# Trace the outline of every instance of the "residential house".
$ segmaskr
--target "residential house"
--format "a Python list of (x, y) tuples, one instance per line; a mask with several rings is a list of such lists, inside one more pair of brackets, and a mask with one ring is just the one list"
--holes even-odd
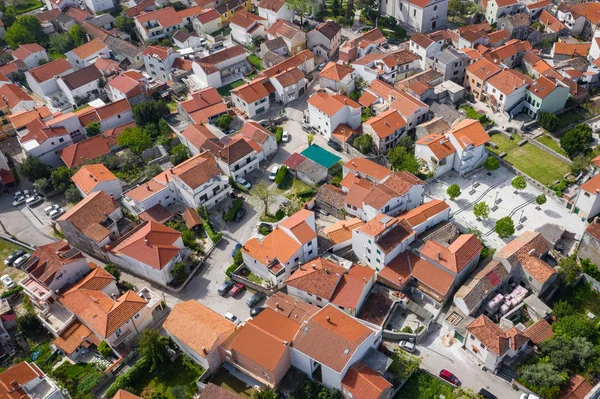
[(484, 88), (488, 103), (492, 106), (492, 110), (496, 112), (506, 113), (512, 116), (521, 112), (527, 89), (533, 81), (527, 76), (514, 69), (505, 69), (486, 80)]
[(173, 42), (178, 48), (183, 49), (198, 49), (202, 47), (202, 39), (195, 32), (191, 33), (183, 30), (179, 30), (172, 36)]
[(183, 243), (180, 232), (163, 225), (151, 221), (143, 223), (108, 246), (105, 251), (107, 257), (110, 262), (127, 271), (159, 285), (166, 286), (174, 279), (170, 272), (176, 264), (185, 260), (188, 256), (188, 252)]
[(16, 182), (16, 179), (7, 162), (6, 156), (2, 153), (0, 156), (0, 187), (6, 189), (8, 185)]
[(465, 83), (466, 89), (480, 101), (485, 93), (484, 88), (487, 80), (501, 71), (502, 69), (492, 62), (485, 58), (481, 58), (466, 68)]
[(532, 49), (531, 43), (527, 40), (523, 41), (513, 39), (506, 42), (507, 43), (490, 51), (488, 58), (494, 60), (495, 63), (500, 62), (510, 69), (514, 68), (520, 65), (524, 55)]
[(70, 133), (64, 127), (49, 127), (39, 119), (35, 119), (27, 124), (23, 130), (17, 136), (25, 157), (37, 157), (44, 163), (54, 167), (64, 164), (57, 152), (73, 143)]
[(188, 26), (193, 26), (193, 19), (202, 13), (203, 9), (202, 5), (191, 5), (186, 8), (176, 12), (182, 20), (183, 24)]
[(587, 58), (591, 48), (592, 44), (590, 43), (573, 43), (563, 42), (559, 41), (554, 43), (550, 54), (553, 60), (558, 61), (562, 61), (567, 60), (578, 57), (582, 57)]
[(432, 63), (433, 58), (442, 51), (442, 44), (421, 33), (417, 33), (411, 37), (410, 41), (409, 50), (420, 57), (421, 65), (421, 69), (426, 70)]
[(277, 37), (264, 41), (260, 46), (260, 53), (263, 58), (267, 55), (267, 60), (270, 55), (273, 55), (279, 56), (284, 58), (290, 54), (290, 50), (285, 41), (282, 37), (278, 36)]
[(363, 131), (373, 137), (373, 146), (375, 151), (380, 154), (384, 154), (397, 145), (401, 138), (405, 136), (407, 122), (397, 110), (391, 108), (382, 113), (369, 119), (363, 123)]
[(193, 156), (184, 162), (164, 172), (128, 191), (123, 194), (123, 204), (135, 214), (139, 214), (159, 204), (165, 208), (177, 202), (181, 202), (190, 207), (195, 208), (204, 205), (211, 207), (227, 198), (231, 190), (227, 177), (222, 174), (214, 157), (206, 151)]
[(373, 183), (382, 183), (393, 173), (391, 169), (380, 165), (366, 158), (359, 158), (355, 157), (344, 164), (342, 170), (344, 179), (350, 172), (361, 179), (367, 180)]
[(102, 74), (106, 78), (119, 74), (120, 69), (120, 63), (116, 61), (111, 59), (101, 58), (100, 57), (95, 60), (94, 64), (96, 67)]
[(328, 388), (342, 389), (343, 379), (349, 371), (350, 367), (360, 360), (372, 348), (377, 348), (382, 340), (382, 329), (369, 325), (363, 324), (360, 320), (346, 314), (332, 305), (327, 305), (307, 320), (303, 322), (291, 345), (291, 364), (312, 378), (319, 381)]
[(150, 90), (147, 77), (135, 70), (128, 70), (115, 77), (106, 84), (106, 91), (111, 101), (115, 102), (121, 100), (125, 100), (130, 104), (137, 104), (145, 101), (150, 95)]
[(244, 137), (252, 140), (260, 146), (265, 158), (268, 158), (272, 156), (276, 153), (278, 148), (275, 135), (255, 121), (250, 120), (245, 122), (240, 131), (240, 134)]
[(329, 62), (322, 70), (319, 74), (319, 78), (320, 88), (329, 88), (331, 91), (349, 94), (355, 90), (355, 76), (353, 68), (340, 64), (332, 62)]
[(107, 13), (105, 13), (97, 16), (86, 21), (90, 24), (108, 31), (112, 30), (115, 26), (116, 19), (111, 15)]
[(105, 138), (101, 135), (97, 135), (92, 137), (70, 145), (59, 150), (58, 154), (62, 160), (69, 168), (76, 167), (85, 163), (86, 162), (95, 160), (104, 155), (111, 153), (110, 148)]
[(485, 11), (485, 17), (487, 21), (491, 24), (497, 22), (498, 18), (502, 17), (506, 15), (514, 15), (522, 11), (522, 5), (516, 0), (488, 0)]
[(236, 45), (219, 51), (202, 58), (200, 58), (193, 62), (193, 72), (206, 87), (211, 87), (218, 88), (230, 81), (242, 76), (251, 71), (251, 67), (247, 59), (247, 55), (245, 49), (240, 45)]
[(307, 43), (306, 35), (298, 26), (286, 20), (280, 19), (271, 25), (267, 30), (267, 38), (271, 40), (279, 37), (283, 39), (291, 54), (295, 55), (306, 49), (306, 41)]
[(483, 306), (495, 295), (502, 286), (510, 280), (511, 275), (502, 263), (495, 261), (490, 261), (483, 267), (477, 270), (458, 290), (455, 294), (453, 300), (454, 305), (465, 315), (474, 317), (480, 314)]
[(292, 101), (297, 100), (305, 93), (308, 82), (303, 72), (297, 68), (291, 68), (275, 75), (269, 79), (275, 90), (275, 100), (282, 104), (287, 104)]
[[(219, 348), (236, 330), (236, 325), (222, 316), (195, 300), (189, 300), (176, 304), (163, 324), (163, 328), (183, 353), (189, 356), (205, 370), (212, 372), (216, 371), (222, 363), (224, 359)], [(197, 333), (202, 330), (202, 334)]]
[(578, 256), (582, 259), (590, 259), (592, 263), (599, 264), (600, 262), (600, 223), (598, 223), (598, 219), (594, 219), (587, 227), (584, 232), (579, 246), (578, 252)]
[(240, 399), (241, 396), (231, 391), (209, 382), (205, 386), (203, 390), (199, 394), (198, 399), (211, 399), (215, 398), (224, 399)]
[(375, 281), (375, 272), (371, 268), (355, 264), (343, 265), (330, 260), (318, 257), (301, 266), (288, 277), (285, 282), (287, 289), (288, 295), (299, 299), (322, 308), (329, 303), (352, 316), (358, 315)]
[(67, 241), (72, 245), (99, 258), (104, 258), (103, 251), (104, 247), (117, 240), (123, 232), (118, 229), (125, 225), (121, 222), (123, 215), (121, 208), (118, 202), (108, 194), (100, 190), (89, 195), (70, 209), (58, 219), (58, 223)]
[(247, 117), (252, 118), (269, 110), (270, 106), (270, 99), (275, 99), (275, 88), (268, 78), (258, 78), (248, 83), (231, 90), (231, 97), (236, 108), (243, 112)]
[(537, 16), (543, 9), (550, 10), (552, 7), (553, 3), (549, 0), (539, 0), (541, 1), (532, 2), (534, 3), (525, 4), (525, 10), (532, 18)]
[[(364, 225), (364, 222), (358, 218), (350, 218), (352, 219), (338, 221), (327, 227), (322, 230), (323, 236), (328, 239), (331, 245), (330, 250), (335, 252), (340, 249), (348, 247), (352, 244), (352, 231)], [(333, 190), (337, 189), (341, 194), (343, 208), (343, 191), (332, 185), (324, 185), (319, 188), (320, 191), (325, 188), (333, 188)], [(319, 194), (317, 194), (317, 203), (319, 199)]]
[(319, 311), (317, 307), (298, 300), (280, 291), (274, 292), (274, 294), (267, 298), (266, 302), (264, 303), (265, 307), (285, 316), (299, 325), (310, 318), (313, 315)]
[(92, 100), (100, 96), (101, 82), (104, 83), (104, 78), (101, 72), (93, 64), (66, 75), (62, 76), (57, 79), (58, 86), (69, 103), (75, 108)]
[(302, 264), (317, 256), (317, 237), (314, 212), (303, 209), (293, 215), (284, 219), (265, 237), (260, 241), (256, 238), (252, 238), (243, 245), (241, 250), (245, 265), (252, 272), (276, 286), (281, 286), (287, 277)]
[(526, 40), (530, 32), (530, 14), (527, 12), (522, 12), (517, 14), (504, 16), (497, 19), (497, 24), (498, 28), (502, 29), (507, 31), (511, 39)]
[(70, 51), (65, 54), (69, 63), (73, 68), (78, 69), (84, 68), (94, 64), (97, 58), (110, 58), (110, 48), (105, 43), (96, 38)]
[(587, 219), (591, 219), (595, 216), (600, 213), (600, 175), (596, 175), (579, 186), (579, 190), (575, 199), (575, 209), (578, 215)]
[(392, 85), (398, 81), (406, 78), (412, 75), (420, 68), (421, 62), (420, 56), (406, 49), (396, 51), (387, 53), (373, 53), (356, 60), (351, 64), (356, 74), (368, 83), (370, 83), (374, 80), (379, 79)]
[(63, 399), (64, 396), (56, 383), (43, 373), (35, 363), (20, 360), (20, 362), (9, 367), (0, 374), (0, 391), (3, 396), (8, 399), (30, 399), (34, 398), (45, 399)]
[(440, 176), (452, 170), (454, 166), (454, 158), (456, 154), (456, 150), (449, 140), (445, 135), (434, 133), (432, 133), (420, 139), (415, 142), (415, 156), (427, 165), (428, 171), (433, 172), (435, 176)]
[(232, 39), (236, 42), (245, 46), (250, 46), (253, 42), (255, 38), (266, 38), (266, 28), (268, 21), (266, 18), (256, 15), (246, 11), (239, 11), (230, 18), (230, 23)]
[(564, 83), (555, 79), (540, 76), (539, 78), (532, 82), (527, 91), (526, 96), (526, 100), (523, 111), (534, 120), (540, 112), (548, 112), (553, 114), (564, 108), (569, 97), (570, 93), (570, 88)]
[(478, 24), (465, 26), (457, 29), (458, 37), (457, 49), (462, 50), (466, 48), (473, 49), (477, 47), (489, 45), (489, 35), (493, 30), (489, 23), (485, 22)]
[(142, 55), (146, 72), (150, 75), (165, 82), (171, 80), (171, 70), (176, 59), (181, 58), (181, 53), (174, 51), (171, 47), (158, 46), (149, 46), (143, 51)]
[(216, 89), (212, 87), (211, 87), (194, 92), (189, 95), (190, 99), (178, 103), (178, 110), (180, 114), (184, 116), (193, 123), (197, 124), (210, 122), (214, 122), (221, 115), (227, 112), (227, 107), (223, 100)]
[(414, 1), (402, 0), (400, 2), (394, 3), (381, 3), (381, 13), (393, 17), (401, 23), (418, 32), (426, 33), (445, 28), (447, 21), (448, 5), (448, 1), (444, 0)]
[(104, 11), (113, 9), (115, 7), (113, 1), (111, 0), (84, 0), (84, 2), (86, 6), (92, 13), (97, 14)]
[(323, 22), (306, 34), (307, 40), (307, 48), (312, 51), (315, 55), (320, 57), (325, 60), (329, 60), (335, 53), (341, 45), (341, 32), (342, 28), (341, 25), (335, 22), (328, 20), (329, 21)]
[(20, 46), (15, 50), (11, 54), (13, 59), (21, 61), (25, 64), (27, 70), (35, 68), (39, 66), (41, 61), (49, 61), (49, 59), (46, 50), (37, 43), (33, 43), (29, 44), (24, 44)]
[(538, 20), (540, 22), (544, 25), (544, 32), (547, 34), (555, 34), (555, 37), (559, 38), (558, 37), (566, 35), (569, 33), (569, 28), (561, 22), (553, 15), (544, 8), (539, 15)]
[(11, 83), (5, 83), (0, 88), (0, 99), (4, 102), (3, 106), (7, 107), (9, 113), (13, 114), (34, 109), (36, 106), (36, 102), (20, 87)]
[(30, 70), (25, 73), (26, 80), (31, 90), (36, 94), (42, 98), (50, 98), (56, 95), (60, 90), (57, 82), (59, 77), (72, 73), (74, 70), (67, 60), (63, 58), (60, 58)]
[(596, 29), (600, 23), (600, 4), (589, 2), (591, 3), (571, 4), (560, 4), (558, 8), (556, 16), (562, 22), (570, 29), (572, 35), (579, 35), (588, 41), (592, 38)]
[(258, 6), (258, 13), (260, 17), (267, 19), (269, 26), (275, 23), (278, 19), (289, 21), (293, 21), (294, 12), (289, 8), (284, 0), (261, 0)]
[[(192, 22), (194, 30), (199, 36), (204, 37), (208, 34), (211, 34), (221, 29), (227, 23), (226, 16), (233, 13), (234, 9), (228, 12), (226, 10), (223, 15), (219, 15), (218, 9), (207, 8), (209, 9), (203, 9), (199, 14), (192, 18)], [(238, 2), (234, 0), (224, 5), (226, 8), (229, 3)]]
[(388, 399), (392, 397), (394, 391), (392, 383), (383, 377), (380, 371), (376, 371), (363, 362), (358, 362), (349, 368), (342, 382), (341, 392), (344, 397), (348, 397), (357, 398), (364, 394), (374, 398)]
[(133, 17), (136, 29), (138, 33), (143, 41), (159, 40), (178, 30), (183, 28), (185, 24), (181, 17), (173, 7), (168, 7), (145, 13)]
[(102, 164), (90, 164), (82, 166), (72, 177), (72, 180), (76, 187), (77, 187), (83, 198), (85, 198), (93, 193), (101, 191), (114, 198), (115, 199), (119, 199), (122, 194), (122, 188), (120, 180)]
[(448, 132), (445, 135), (456, 151), (453, 168), (462, 176), (481, 166), (488, 156), (485, 144), (490, 141), (490, 137), (479, 122), (475, 120), (465, 119), (457, 124)]
[(339, 61), (350, 63), (359, 58), (371, 53), (385, 43), (386, 43), (386, 39), (378, 28), (375, 28), (353, 39), (347, 41), (340, 47), (339, 54)]
[(331, 95), (324, 92), (317, 92), (308, 99), (309, 124), (320, 133), (324, 134), (327, 139), (331, 138), (331, 135), (340, 124), (344, 124), (354, 129), (358, 128), (361, 123), (361, 106), (344, 95), (336, 94)]
[(468, 57), (463, 53), (453, 49), (454, 48), (448, 48), (434, 56), (434, 61), (433, 68), (442, 74), (444, 81), (450, 80), (461, 85), (464, 81), (465, 73), (468, 62)]

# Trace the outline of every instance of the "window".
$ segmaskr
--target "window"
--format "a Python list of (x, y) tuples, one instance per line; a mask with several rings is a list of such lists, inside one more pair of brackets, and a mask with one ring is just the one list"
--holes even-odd
[(137, 320), (139, 317), (140, 316), (139, 313), (136, 313), (134, 316), (134, 320)]
[(381, 251), (378, 249), (376, 250), (377, 254), (381, 255)]
[(483, 350), (484, 349), (486, 348), (484, 344), (482, 343), (481, 342), (480, 346)]
[(369, 242), (367, 243), (372, 244), (372, 241), (370, 240), (367, 241)]
[(64, 142), (64, 138), (60, 138), (59, 140), (59, 144), (60, 143)]
[(590, 197), (590, 193), (586, 192), (584, 192), (584, 196), (586, 197)]
[(400, 8), (401, 12), (403, 9), (403, 5), (404, 4), (400, 3)]
[(454, 77), (455, 76), (460, 72), (457, 70), (453, 72)]
[(371, 251), (369, 248), (368, 249), (367, 247), (367, 251), (370, 255)]
[(312, 255), (313, 251), (312, 248), (308, 253), (308, 255)]
[(119, 337), (122, 333), (122, 329), (120, 328), (118, 328), (115, 332), (116, 337)]
[(381, 263), (380, 259), (378, 258), (376, 259), (377, 263)]
[(433, 9), (435, 10), (433, 11), (436, 11), (438, 7), (436, 4)]
[(413, 10), (413, 17), (416, 17), (416, 10)]
[(299, 261), (299, 257), (296, 257), (294, 260), (294, 262), (298, 262)]
[(309, 247), (312, 246), (312, 241), (309, 241), (307, 244)]

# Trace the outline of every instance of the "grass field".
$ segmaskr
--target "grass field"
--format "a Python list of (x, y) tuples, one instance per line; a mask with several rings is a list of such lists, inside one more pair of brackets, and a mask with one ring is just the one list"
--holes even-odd
[(141, 379), (134, 384), (133, 388), (140, 392), (151, 392), (160, 393), (162, 398), (175, 399), (171, 389), (178, 386), (184, 387), (190, 396), (196, 393), (196, 389), (195, 380), (202, 374), (202, 370), (190, 361), (185, 363), (180, 357), (167, 367), (161, 368), (154, 373), (148, 373), (145, 378)]
[(239, 395), (246, 398), (253, 398), (254, 389), (245, 384), (244, 382), (238, 379), (223, 368), (221, 368), (214, 374), (210, 381), (214, 384)]
[(504, 160), (511, 164), (516, 168), (541, 183), (547, 185), (563, 178), (563, 176), (570, 172), (570, 166), (556, 157), (552, 156), (540, 149), (528, 143), (518, 148), (519, 136), (514, 135), (512, 140), (508, 139), (505, 135), (497, 133), (491, 136), (491, 140), (499, 146), (498, 150), (489, 146), (489, 150), (497, 154), (504, 152), (507, 154)]
[(566, 112), (558, 116), (559, 120), (555, 131), (559, 131), (569, 126), (569, 125), (578, 123), (586, 119), (585, 111), (577, 108), (571, 111)]
[(16, 15), (18, 15), (37, 9), (42, 7), (43, 5), (42, 1), (38, 0), (28, 0), (24, 1), (20, 4), (8, 6), (7, 8), (12, 8), (15, 12)]
[(441, 394), (447, 397), (452, 393), (453, 388), (450, 384), (446, 383), (426, 372), (422, 370), (418, 370), (412, 375), (396, 395), (394, 399), (402, 399), (406, 398), (415, 399), (430, 399), (439, 398)]
[(558, 153), (568, 158), (568, 154), (560, 147), (559, 143), (546, 134), (545, 134), (541, 136), (540, 136), (536, 139), (537, 141)]
[[(2, 239), (0, 239), (0, 275), (9, 274), (14, 281), (17, 282), (25, 276), (25, 273), (18, 269), (11, 267), (9, 267), (4, 264), (4, 260), (13, 252), (20, 249), (25, 249)], [(0, 291), (3, 291), (5, 287), (1, 285)], [(31, 251), (26, 250), (30, 253)]]
[(222, 96), (229, 96), (231, 90), (244, 84), (245, 84), (244, 80), (240, 79), (229, 84), (221, 87), (217, 89), (218, 93)]

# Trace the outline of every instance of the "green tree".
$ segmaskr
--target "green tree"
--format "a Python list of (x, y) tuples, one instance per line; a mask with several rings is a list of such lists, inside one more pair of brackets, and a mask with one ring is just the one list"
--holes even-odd
[(161, 135), (169, 135), (172, 133), (171, 129), (165, 119), (160, 119), (158, 123), (158, 129)]
[(535, 363), (535, 364), (524, 366), (521, 372), (521, 377), (528, 387), (546, 387), (559, 386), (563, 384), (567, 377), (566, 373), (559, 371), (552, 363)]
[(86, 127), (86, 135), (87, 137), (91, 137), (99, 135), (101, 132), (101, 126), (99, 122), (90, 122)]
[(269, 204), (271, 200), (275, 194), (274, 192), (264, 180), (260, 180), (256, 185), (254, 185), (250, 191), (250, 195), (254, 197), (263, 202), (264, 210), (264, 215), (269, 215)]
[(488, 156), (486, 160), (483, 165), (486, 170), (491, 171), (496, 170), (498, 169), (500, 165), (498, 159), (492, 156)]
[(39, 192), (43, 194), (46, 194), (51, 191), (52, 187), (51, 182), (46, 178), (42, 178), (34, 181), (33, 185), (35, 189)]
[(541, 206), (541, 205), (545, 204), (547, 200), (545, 194), (544, 195), (543, 193), (536, 197), (536, 201), (537, 205)]
[(138, 104), (132, 105), (133, 116), (137, 126), (144, 126), (148, 123), (153, 123), (158, 124), (161, 119), (170, 114), (170, 110), (165, 102), (161, 100), (153, 100)]
[(151, 147), (153, 143), (152, 138), (139, 127), (129, 128), (124, 129), (122, 133), (117, 137), (117, 142), (119, 145), (127, 147), (137, 154), (141, 154), (144, 150)]
[(317, 13), (318, 7), (317, 0), (286, 0), (286, 3), (289, 9), (293, 11), (296, 15), (300, 16), (300, 25), (303, 26), (304, 22), (303, 18), (313, 13)]
[(556, 335), (541, 344), (540, 348), (542, 353), (549, 358), (550, 362), (556, 366), (559, 370), (570, 369), (576, 370), (580, 372), (584, 370), (588, 362), (597, 356), (598, 354), (593, 344), (583, 337), (576, 337), (572, 339), (568, 339), (562, 336)]
[(145, 172), (145, 177), (149, 179), (161, 173), (162, 171), (161, 167), (157, 164), (150, 164), (146, 167)]
[(364, 122), (375, 116), (374, 110), (370, 107), (366, 107), (362, 109), (361, 114), (361, 121)]
[(447, 193), (451, 200), (455, 200), (457, 198), (461, 195), (461, 191), (459, 186), (457, 184), (453, 184), (449, 186), (447, 190)]
[(579, 279), (582, 273), (582, 267), (578, 264), (575, 254), (574, 256), (562, 258), (559, 262), (559, 266), (560, 268), (558, 274), (560, 279), (563, 284), (570, 286), (574, 285)]
[(421, 362), (420, 358), (409, 354), (397, 348), (391, 356), (392, 362), (388, 370), (391, 373), (400, 380), (405, 380), (411, 376), (415, 371), (417, 371)]
[(111, 263), (108, 263), (105, 267), (105, 271), (112, 275), (115, 279), (116, 282), (120, 282), (121, 272), (114, 264)]
[(69, 187), (72, 183), (71, 179), (73, 175), (73, 171), (69, 167), (65, 166), (60, 166), (52, 171), (51, 176), (52, 184), (54, 189), (60, 192), (64, 193)]
[(33, 34), (24, 26), (16, 22), (6, 30), (5, 37), (6, 42), (13, 50), (18, 48), (20, 45), (24, 44), (35, 43), (35, 38)]
[(190, 398), (186, 390), (186, 386), (179, 385), (171, 388), (171, 393), (174, 398), (175, 399), (186, 399)]
[(108, 358), (113, 352), (109, 345), (105, 342), (107, 341), (102, 340), (98, 346), (97, 349), (100, 354), (105, 358)]
[(134, 20), (124, 15), (120, 15), (115, 18), (115, 24), (116, 28), (132, 36), (135, 32), (135, 25)]
[(11, 8), (10, 8), (3, 12), (2, 21), (6, 29), (10, 27), (15, 23), (17, 18), (15, 13), (13, 9)]
[(347, 23), (350, 24), (353, 22), (354, 16), (354, 0), (346, 0), (346, 6), (345, 15)]
[(146, 329), (139, 334), (137, 340), (137, 347), (140, 357), (146, 358), (150, 365), (149, 373), (152, 373), (163, 363), (168, 359), (167, 344), (160, 336), (157, 329)]
[(481, 201), (483, 202), (479, 202), (473, 206), (473, 212), (476, 217), (479, 218), (483, 219), (487, 219), (489, 215), (489, 207), (486, 202)]
[(312, 144), (314, 140), (314, 135), (311, 133), (307, 133), (307, 138), (308, 146), (310, 147)]
[(379, 1), (377, 0), (358, 0), (356, 4), (357, 9), (365, 10), (370, 14), (373, 12), (377, 14), (379, 9)]
[(600, 270), (599, 270), (597, 265), (591, 262), (592, 261), (588, 258), (584, 259), (581, 259), (581, 263), (582, 271), (597, 280), (600, 280)]
[(560, 137), (560, 146), (568, 153), (569, 157), (573, 157), (577, 154), (584, 151), (589, 147), (589, 143), (593, 141), (591, 129), (587, 124), (582, 123), (569, 130)]
[(373, 143), (373, 137), (369, 134), (364, 133), (355, 138), (353, 142), (353, 146), (359, 150), (362, 154), (367, 154), (372, 151)]
[(450, 0), (448, 3), (448, 14), (453, 17), (453, 21), (456, 16), (462, 15), (465, 13), (466, 9), (465, 4), (460, 0)]
[(556, 115), (548, 113), (548, 112), (543, 111), (538, 114), (538, 116), (537, 120), (540, 126), (547, 130), (551, 132), (554, 132), (558, 124), (559, 120), (559, 119)]
[(196, 236), (194, 232), (192, 230), (188, 229), (182, 233), (182, 239), (185, 246), (193, 250), (198, 250), (199, 246), (196, 240)]
[(105, 85), (106, 87), (106, 82), (104, 78), (100, 77), (97, 82), (98, 82), (98, 88), (100, 89), (104, 89)]
[(182, 283), (187, 279), (188, 275), (186, 264), (183, 262), (177, 262), (172, 268), (170, 272), (170, 274), (172, 278), (172, 283), (176, 285), (178, 285)]
[(510, 217), (511, 216), (507, 216), (497, 220), (495, 227), (495, 231), (500, 238), (505, 238), (509, 237), (514, 234), (515, 230), (514, 223)]
[(590, 164), (592, 157), (586, 154), (580, 154), (573, 158), (571, 166), (571, 170), (574, 175), (577, 175), (583, 171), (587, 169)]
[(562, 300), (560, 300), (553, 304), (552, 311), (555, 316), (560, 319), (561, 318), (568, 315), (575, 313), (575, 309), (574, 308), (569, 302)]
[(511, 182), (512, 187), (516, 189), (514, 190), (523, 190), (526, 188), (527, 184), (527, 183), (524, 177), (522, 176), (516, 176)]
[(288, 173), (288, 169), (287, 166), (283, 165), (281, 166), (280, 166), (276, 174), (274, 182), (279, 186), (280, 185), (284, 182), (286, 178)]
[(86, 41), (87, 36), (87, 32), (79, 25), (75, 24), (69, 31), (69, 33), (73, 40), (76, 46), (80, 46), (84, 44), (87, 40)]
[(224, 113), (215, 121), (215, 125), (221, 129), (227, 131), (228, 131), (232, 122), (232, 118), (228, 113)]
[(80, 192), (79, 191), (74, 185), (70, 185), (64, 192), (65, 198), (69, 203), (73, 204), (77, 203), (83, 199)]
[(394, 147), (387, 152), (387, 157), (390, 162), (391, 166), (394, 171), (406, 171), (415, 175), (420, 174), (421, 164), (412, 151), (408, 149), (404, 146), (399, 145)]
[(28, 157), (23, 160), (19, 169), (19, 173), (23, 176), (31, 181), (34, 181), (43, 178), (49, 178), (51, 174), (51, 168), (46, 164), (42, 163), (40, 159), (36, 157)]
[(66, 32), (64, 33), (51, 35), (49, 41), (49, 51), (55, 53), (60, 54), (64, 54), (76, 47), (75, 44), (70, 34)]
[(340, 15), (340, 0), (333, 0), (332, 5), (332, 14), (335, 16)]
[(176, 1), (172, 3), (172, 5), (176, 12), (177, 11), (181, 11), (187, 9), (187, 6), (183, 3), (180, 1)]
[[(361, 92), (358, 90), (354, 90), (348, 95), (348, 99), (349, 98), (354, 101), (358, 101), (361, 96)], [(338, 7), (339, 9), (339, 5), (338, 3)], [(334, 15), (336, 15), (335, 12)]]
[(553, 331), (558, 335), (566, 337), (568, 340), (576, 337), (583, 337), (587, 339), (591, 342), (595, 342), (598, 332), (595, 322), (587, 317), (587, 315), (579, 313), (566, 315), (558, 319), (558, 321), (552, 325)]
[(18, 317), (16, 321), (17, 326), (17, 330), (26, 334), (34, 333), (41, 330), (43, 327), (39, 319), (34, 312), (28, 312), (22, 316)]
[(258, 390), (255, 390), (253, 394), (253, 399), (277, 399), (279, 396), (277, 392), (271, 388), (267, 386), (265, 386)]
[(171, 155), (171, 162), (173, 165), (177, 165), (181, 163), (189, 158), (189, 152), (187, 148), (184, 144), (179, 144), (171, 149), (170, 153)]
[(456, 387), (448, 397), (448, 399), (481, 399), (482, 397), (471, 389), (460, 387), (457, 388)]

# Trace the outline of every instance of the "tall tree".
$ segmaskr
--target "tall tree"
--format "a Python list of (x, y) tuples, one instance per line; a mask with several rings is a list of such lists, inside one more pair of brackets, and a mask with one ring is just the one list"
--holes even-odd
[(150, 363), (150, 372), (154, 372), (158, 367), (162, 363), (168, 359), (168, 355), (166, 343), (160, 336), (157, 329), (146, 329), (141, 332), (137, 338), (138, 350), (139, 355), (147, 359)]
[(6, 30), (5, 37), (6, 41), (13, 50), (24, 44), (34, 43), (35, 39), (34, 35), (24, 26), (16, 22)]
[(153, 142), (151, 137), (138, 127), (133, 128), (126, 128), (117, 138), (117, 143), (120, 145), (125, 146), (129, 148), (137, 154), (141, 154), (144, 150), (151, 147)]
[(269, 204), (271, 200), (275, 194), (274, 192), (265, 181), (262, 180), (254, 186), (250, 191), (250, 194), (254, 197), (263, 202), (264, 210), (264, 215), (269, 215)]
[(73, 39), (69, 33), (65, 32), (65, 33), (51, 35), (49, 41), (50, 51), (59, 54), (64, 54), (71, 50), (75, 47), (75, 43)]
[(23, 160), (19, 169), (19, 173), (31, 181), (35, 181), (39, 179), (46, 178), (50, 178), (51, 170), (48, 165), (43, 163), (38, 157), (28, 157)]
[(86, 41), (87, 36), (87, 32), (80, 26), (76, 24), (69, 30), (69, 33), (73, 40), (76, 46), (80, 46), (84, 44)]
[(91, 137), (99, 135), (101, 132), (101, 126), (99, 122), (90, 122), (86, 127), (86, 135), (87, 137)]
[(391, 164), (393, 171), (406, 171), (416, 175), (418, 174), (421, 168), (421, 164), (412, 151), (409, 150), (404, 146), (399, 145), (394, 147), (387, 153), (387, 157)]
[(340, 14), (340, 0), (333, 0), (332, 5), (332, 12), (334, 16), (336, 16)]
[(500, 238), (505, 238), (509, 237), (514, 234), (515, 230), (514, 223), (510, 217), (511, 216), (507, 216), (500, 219), (496, 221), (495, 230)]
[(484, 219), (487, 219), (489, 215), (489, 207), (486, 202), (481, 201), (483, 202), (479, 202), (473, 206), (473, 212), (476, 217)]
[(146, 102), (136, 104), (132, 107), (134, 119), (135, 119), (137, 126), (143, 126), (148, 123), (158, 123), (164, 117), (170, 113), (169, 109), (165, 102), (160, 100), (154, 100)]
[(349, 24), (353, 24), (354, 14), (354, 0), (347, 0), (346, 5), (345, 15), (347, 23)]
[(55, 190), (64, 193), (67, 189), (72, 184), (71, 179), (73, 172), (69, 167), (65, 166), (60, 166), (52, 171), (51, 176), (52, 184)]

